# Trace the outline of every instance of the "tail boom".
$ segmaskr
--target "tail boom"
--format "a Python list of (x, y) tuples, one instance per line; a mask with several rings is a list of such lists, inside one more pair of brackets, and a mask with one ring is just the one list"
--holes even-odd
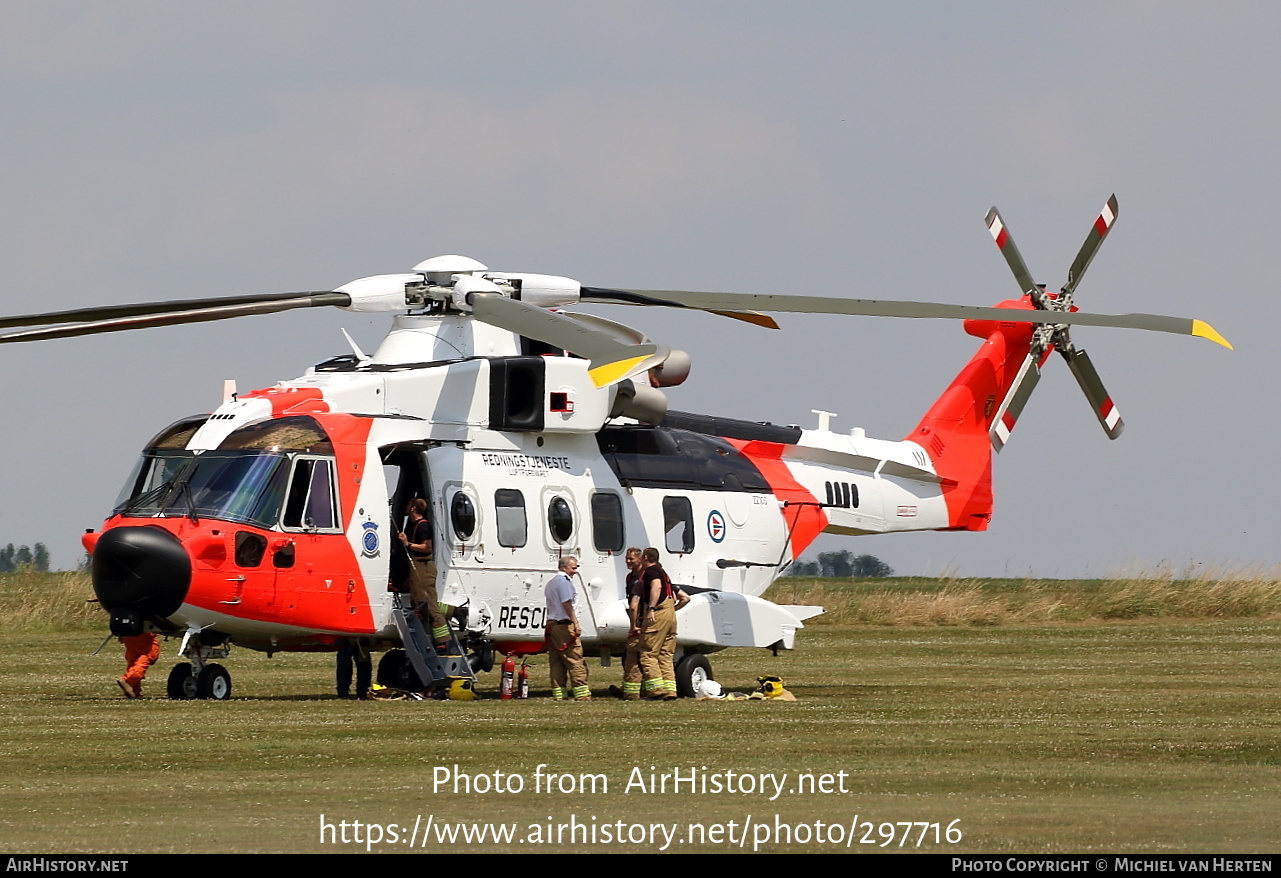
[[(1029, 361), (1035, 325), (1011, 321), (965, 320), (965, 332), (985, 340), (982, 345), (905, 440), (919, 444), (929, 456), (940, 481), (948, 512), (947, 530), (983, 531), (987, 528), (992, 513), (991, 460), (994, 434), (999, 435), (1003, 444), (1014, 424), (1008, 416), (1016, 401), (1019, 410), (1031, 392), (1041, 362), (1050, 350)], [(1028, 299), (1002, 302), (995, 307), (1028, 310), (1034, 308)]]

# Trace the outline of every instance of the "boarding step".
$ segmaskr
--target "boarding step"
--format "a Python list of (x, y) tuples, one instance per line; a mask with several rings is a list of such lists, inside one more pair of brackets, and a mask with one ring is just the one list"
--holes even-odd
[(413, 610), (406, 597), (397, 595), (396, 610), (393, 614), (410, 665), (427, 689), (444, 688), (453, 679), (466, 679), (475, 682), (476, 678), (455, 631), (451, 625), (449, 640), (441, 651), (437, 651), (421, 618)]

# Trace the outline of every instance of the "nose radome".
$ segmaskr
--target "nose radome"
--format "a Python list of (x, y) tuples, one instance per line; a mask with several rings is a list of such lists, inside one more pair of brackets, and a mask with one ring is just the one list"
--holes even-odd
[(127, 526), (110, 529), (103, 533), (95, 545), (92, 557), (92, 576), (94, 591), (106, 610), (132, 609), (144, 616), (166, 617), (179, 609), (186, 597), (191, 581), (191, 564), (185, 549), (175, 536), (163, 529), (151, 526)]

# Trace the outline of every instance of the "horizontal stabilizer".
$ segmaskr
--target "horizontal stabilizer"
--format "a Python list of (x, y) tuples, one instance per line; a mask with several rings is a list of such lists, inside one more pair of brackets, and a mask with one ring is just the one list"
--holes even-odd
[[(703, 646), (727, 647), (732, 646), (769, 647), (778, 644), (787, 649), (792, 649), (796, 630), (804, 627), (803, 621), (786, 608), (761, 598), (734, 592), (708, 591), (695, 594), (678, 615), (677, 641), (682, 647)], [(822, 608), (800, 607), (812, 616)]]

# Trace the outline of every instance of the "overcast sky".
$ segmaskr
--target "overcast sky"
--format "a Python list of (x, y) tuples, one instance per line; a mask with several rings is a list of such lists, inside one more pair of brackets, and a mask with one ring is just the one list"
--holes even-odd
[[(1057, 289), (1102, 202), (1115, 191), (1121, 216), (1077, 293), (1083, 310), (1166, 313), (1208, 320), (1238, 347), (1232, 353), (1201, 340), (1106, 329), (1078, 330), (1128, 424), (1120, 440), (1108, 442), (1063, 363), (1056, 357), (995, 467), (996, 507), (990, 532), (823, 539), (817, 548), (874, 552), (904, 574), (1095, 576), (1161, 565), (1274, 565), (1277, 413), (1269, 332), (1277, 255), (1281, 6), (1268, 3), (716, 3), (64, 2), (0, 3), (1, 314), (145, 300), (330, 288), (362, 275), (403, 271), (433, 254), (465, 253), (495, 268), (569, 275), (591, 285), (774, 292), (991, 304), (1019, 292), (982, 222), (996, 203), (1036, 277)], [(82, 529), (100, 525), (143, 443), (169, 421), (217, 406), (224, 377), (245, 390), (299, 375), (309, 365), (346, 350), (341, 327), (372, 350), (390, 321), (330, 310), (0, 348), (0, 543), (47, 543), (57, 567), (75, 563)], [(901, 439), (978, 345), (953, 322), (785, 316), (779, 334), (707, 316), (616, 309), (604, 311), (694, 355), (691, 381), (670, 393), (672, 408), (810, 426), (814, 407), (838, 412), (832, 428)]]

